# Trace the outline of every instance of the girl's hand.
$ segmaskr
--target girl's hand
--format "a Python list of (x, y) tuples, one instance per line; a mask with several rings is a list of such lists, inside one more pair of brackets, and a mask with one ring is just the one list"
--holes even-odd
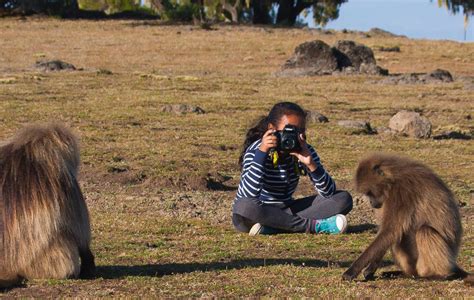
[(277, 138), (274, 134), (275, 130), (274, 129), (270, 129), (266, 131), (262, 138), (262, 140), (261, 144), (259, 148), (260, 151), (267, 153), (270, 149), (278, 147), (277, 146)]
[(307, 145), (305, 138), (303, 134), (299, 134), (299, 140), (301, 147), (301, 151), (297, 152), (291, 152), (290, 155), (294, 156), (303, 164), (307, 167), (310, 172), (312, 172), (316, 170), (317, 169), (317, 165), (316, 164), (312, 158), (311, 153)]

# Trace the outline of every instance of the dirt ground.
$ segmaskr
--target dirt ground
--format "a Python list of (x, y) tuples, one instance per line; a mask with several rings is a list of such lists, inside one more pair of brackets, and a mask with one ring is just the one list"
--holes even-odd
[[(462, 214), (464, 237), (458, 261), (465, 270), (474, 271), (474, 245), (473, 218), (474, 178), (473, 174), (474, 140), (454, 140), (416, 139), (381, 133), (374, 135), (355, 134), (337, 125), (337, 120), (364, 120), (376, 128), (386, 127), (391, 116), (403, 109), (418, 111), (433, 123), (433, 135), (450, 129), (473, 135), (474, 44), (316, 30), (220, 25), (209, 31), (187, 25), (173, 26), (147, 21), (67, 21), (37, 18), (27, 19), (0, 19), (0, 140), (6, 139), (22, 126), (30, 122), (61, 121), (71, 126), (80, 136), (82, 161), (80, 182), (90, 210), (98, 274), (95, 280), (32, 280), (21, 287), (2, 292), (3, 297), (93, 296), (98, 297), (152, 295), (166, 297), (260, 296), (277, 297), (333, 296), (340, 297), (474, 297), (474, 291), (459, 281), (430, 281), (396, 278), (371, 281), (341, 282), (342, 273), (376, 235), (374, 213), (358, 194), (353, 193), (355, 207), (349, 215), (350, 233), (338, 236), (300, 234), (250, 237), (235, 232), (231, 223), (231, 208), (239, 178), (238, 157), (246, 130), (278, 100), (291, 100), (328, 117), (329, 123), (309, 123), (307, 136), (339, 187), (353, 192), (352, 177), (358, 160), (366, 153), (380, 151), (403, 154), (425, 162), (442, 177), (457, 196)], [(300, 43), (318, 39), (332, 45), (339, 40), (353, 40), (371, 47), (379, 65), (393, 74), (429, 72), (439, 68), (449, 70), (455, 79), (453, 83), (381, 85), (382, 76), (344, 75), (281, 78), (275, 75)], [(58, 59), (74, 65), (76, 70), (49, 72), (35, 68), (36, 61)], [(162, 110), (166, 104), (186, 104), (201, 107), (206, 113), (175, 113)], [(308, 179), (302, 179), (296, 197), (314, 193)], [(383, 271), (396, 269), (387, 254)], [(400, 52), (380, 52), (381, 47), (400, 47)]]

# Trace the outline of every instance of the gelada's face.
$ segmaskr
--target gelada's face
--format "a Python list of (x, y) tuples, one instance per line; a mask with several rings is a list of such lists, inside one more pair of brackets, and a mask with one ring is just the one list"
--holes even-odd
[(294, 114), (290, 114), (288, 115), (283, 115), (280, 120), (276, 127), (272, 124), (269, 124), (269, 129), (274, 129), (278, 131), (279, 131), (283, 130), (286, 125), (292, 125), (297, 127), (301, 133), (305, 133), (305, 122), (304, 118)]

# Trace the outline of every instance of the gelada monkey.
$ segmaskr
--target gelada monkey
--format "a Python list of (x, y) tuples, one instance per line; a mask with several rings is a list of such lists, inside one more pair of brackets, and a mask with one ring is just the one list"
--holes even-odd
[(80, 276), (85, 277), (93, 276), (95, 268), (94, 257), (90, 249), (91, 234), (88, 211), (77, 180), (77, 175), (79, 164), (79, 151), (77, 139), (66, 127), (56, 124), (48, 125), (31, 125), (22, 129), (10, 140), (0, 145), (0, 287), (6, 287), (17, 284), (23, 279), (44, 278), (60, 279)]
[(401, 269), (404, 274), (410, 276), (437, 279), (446, 279), (465, 278), (466, 283), (472, 285), (473, 277), (460, 268), (455, 262), (460, 248), (462, 233), (462, 229), (457, 202), (453, 194), (446, 185), (434, 172), (424, 165), (413, 160), (393, 155), (381, 154), (373, 154), (360, 162), (356, 172), (355, 181), (356, 190), (368, 198), (372, 207), (380, 210), (381, 221), (378, 233), (375, 239), (362, 254), (343, 275), (343, 280), (351, 280), (357, 277), (363, 269), (365, 279), (372, 278), (386, 251), (391, 248), (395, 262)]

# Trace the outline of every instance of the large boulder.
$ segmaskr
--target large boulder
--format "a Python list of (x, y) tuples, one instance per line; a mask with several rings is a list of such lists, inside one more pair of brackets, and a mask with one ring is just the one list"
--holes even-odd
[(286, 75), (321, 75), (330, 74), (338, 69), (338, 63), (336, 57), (332, 48), (324, 42), (319, 40), (306, 42), (296, 47), (294, 55), (283, 65), (281, 74)]
[(404, 135), (416, 138), (429, 138), (431, 134), (432, 125), (428, 119), (422, 116), (416, 112), (404, 111), (400, 111), (392, 117), (389, 122), (389, 128), (394, 131)]
[(294, 55), (286, 61), (278, 75), (283, 76), (322, 75), (335, 74), (358, 74), (363, 73), (373, 75), (388, 75), (388, 71), (376, 65), (376, 61), (372, 50), (366, 46), (352, 41), (345, 40), (339, 41), (332, 47), (319, 39), (314, 41), (306, 42), (296, 47)]
[(338, 65), (339, 69), (343, 69), (346, 67), (352, 67), (359, 71), (361, 64), (373, 65), (377, 64), (372, 50), (368, 47), (364, 45), (348, 40), (341, 40), (336, 42), (334, 46), (336, 56), (338, 59)]

